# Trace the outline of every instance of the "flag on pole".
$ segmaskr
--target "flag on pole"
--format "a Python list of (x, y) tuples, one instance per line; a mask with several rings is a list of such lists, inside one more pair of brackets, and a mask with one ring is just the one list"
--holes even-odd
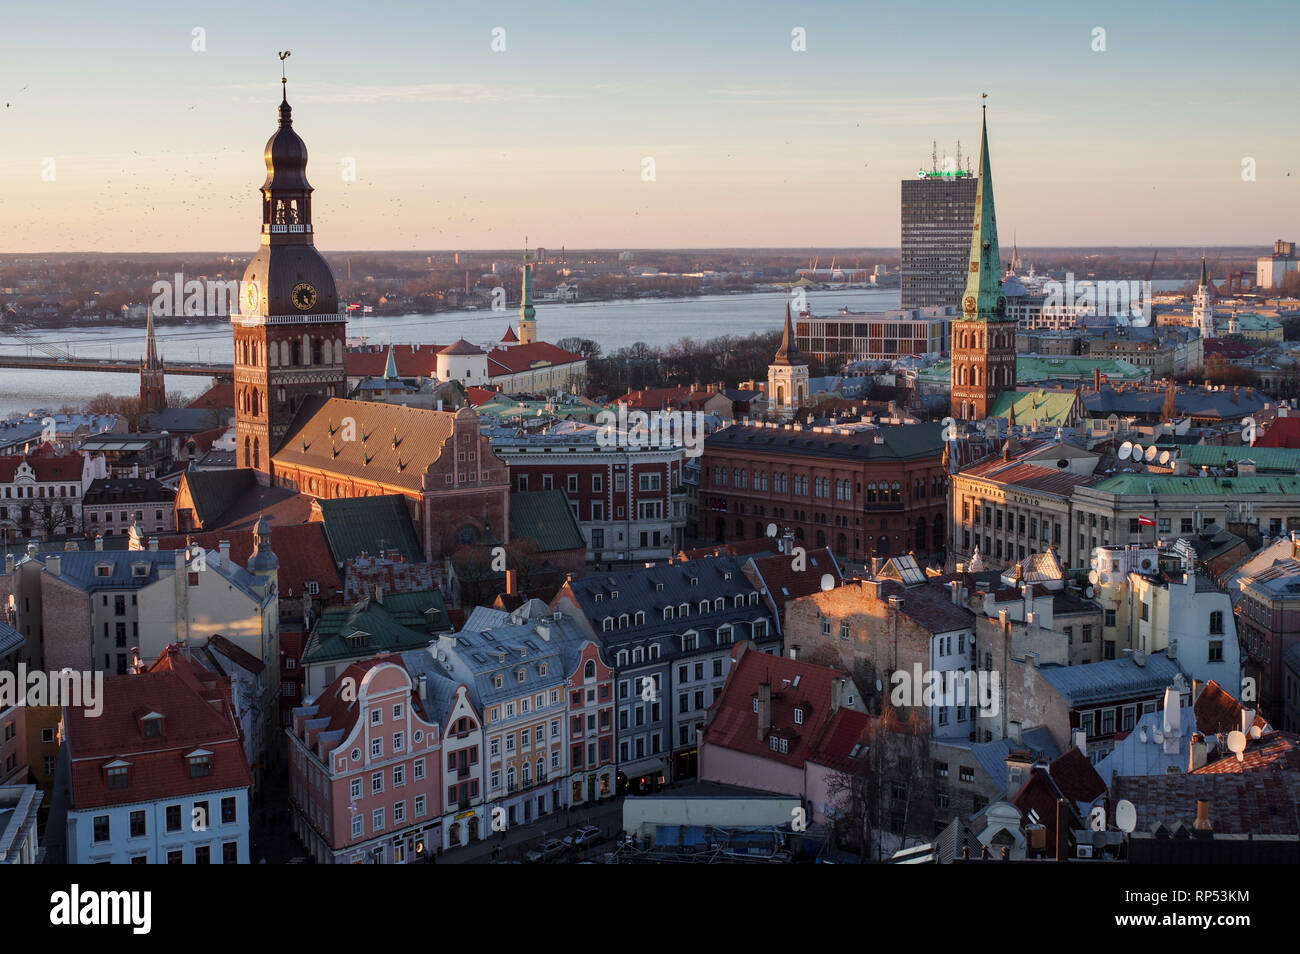
[(1138, 520), (1140, 526), (1149, 526), (1153, 527), (1157, 525), (1154, 519), (1139, 515)]
[(373, 312), (373, 306), (363, 306), (362, 310), (363, 314), (368, 314)]

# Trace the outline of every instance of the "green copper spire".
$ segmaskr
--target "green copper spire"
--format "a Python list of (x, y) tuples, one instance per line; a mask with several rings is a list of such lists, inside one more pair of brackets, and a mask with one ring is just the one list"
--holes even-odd
[(398, 377), (395, 360), (394, 346), (390, 344), (390, 348), (388, 353), (384, 375), (385, 380), (396, 380)]
[(964, 321), (1005, 321), (1005, 299), (1001, 292), (1001, 267), (994, 204), (994, 197), (987, 137), (986, 116), (982, 124), (979, 177), (977, 186), (967, 282), (961, 305)]
[(522, 286), (522, 299), (519, 313), (521, 322), (535, 322), (535, 310), (533, 302), (532, 285), (532, 265), (529, 261), (529, 253), (525, 252), (522, 268), (523, 279)]

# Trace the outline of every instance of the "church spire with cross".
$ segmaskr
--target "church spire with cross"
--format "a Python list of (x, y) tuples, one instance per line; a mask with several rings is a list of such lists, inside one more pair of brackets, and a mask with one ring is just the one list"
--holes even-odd
[(165, 370), (157, 349), (153, 316), (151, 305), (147, 312), (145, 353), (140, 362), (140, 391), (139, 398), (142, 412), (149, 413), (166, 409)]
[(1016, 381), (1015, 319), (1007, 316), (1006, 300), (1002, 287), (1002, 275), (987, 130), (986, 107), (982, 107), (982, 125), (978, 180), (970, 246), (966, 287), (960, 303), (960, 317), (952, 321), (951, 409), (953, 417), (963, 420), (983, 420), (991, 416), (1002, 392), (1012, 390)]
[(792, 316), (791, 298), (788, 292), (781, 343), (768, 370), (768, 385), (767, 394), (769, 413), (788, 420), (807, 401), (809, 386), (809, 366), (805, 362), (797, 343), (796, 329)]

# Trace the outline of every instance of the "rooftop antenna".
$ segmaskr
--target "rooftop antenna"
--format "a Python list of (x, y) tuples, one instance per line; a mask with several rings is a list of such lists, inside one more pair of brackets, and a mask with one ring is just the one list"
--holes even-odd
[(937, 140), (932, 140), (932, 158), (931, 173), (938, 173), (937, 150)]
[(962, 167), (962, 160), (960, 140), (957, 140), (956, 147), (956, 166), (959, 171)]

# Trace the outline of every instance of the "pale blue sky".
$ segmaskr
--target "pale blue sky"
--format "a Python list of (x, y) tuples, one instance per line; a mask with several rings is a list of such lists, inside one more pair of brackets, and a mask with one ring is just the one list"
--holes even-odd
[[(928, 160), (934, 138), (942, 155), (978, 146), (980, 92), (988, 92), (991, 149), (1002, 241), (1015, 229), (1023, 245), (1266, 244), (1295, 236), (1300, 195), (1294, 53), (1300, 15), (1293, 2), (898, 3), (399, 3), (95, 2), (6, 5), (0, 43), (0, 151), (0, 251), (250, 249), (256, 242), (262, 147), (273, 129), (279, 93), (277, 49), (293, 50), (287, 66), (296, 127), (310, 148), (318, 242), (324, 248), (460, 248), (535, 245), (581, 247), (730, 246), (897, 246), (899, 182)], [(1257, 162), (1257, 181), (1242, 182), (1243, 157)], [(806, 29), (807, 51), (791, 50), (793, 28)], [(1094, 27), (1105, 28), (1106, 52), (1092, 51)], [(643, 157), (655, 159), (656, 181), (641, 179)], [(505, 29), (505, 52), (490, 49), (495, 27)], [(205, 30), (206, 52), (192, 51), (195, 27)], [(355, 160), (357, 180), (343, 181), (343, 160)], [(54, 159), (54, 182), (41, 181), (46, 157)]]

